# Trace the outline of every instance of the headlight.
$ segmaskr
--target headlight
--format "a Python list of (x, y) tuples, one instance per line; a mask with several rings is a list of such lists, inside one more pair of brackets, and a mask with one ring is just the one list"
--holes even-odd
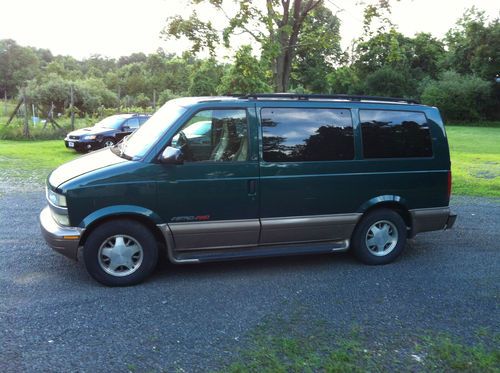
[(96, 139), (96, 135), (85, 135), (87, 136), (83, 136), (82, 139), (83, 140), (92, 140)]
[(47, 198), (53, 205), (61, 207), (67, 207), (66, 198), (65, 196), (54, 192), (51, 190), (47, 188)]

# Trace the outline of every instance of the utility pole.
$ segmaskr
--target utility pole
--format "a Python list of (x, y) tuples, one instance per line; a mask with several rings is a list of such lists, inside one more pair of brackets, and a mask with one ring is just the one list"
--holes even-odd
[(74, 128), (74, 95), (73, 86), (71, 83), (70, 90), (70, 101), (71, 119), (71, 129), (73, 132)]

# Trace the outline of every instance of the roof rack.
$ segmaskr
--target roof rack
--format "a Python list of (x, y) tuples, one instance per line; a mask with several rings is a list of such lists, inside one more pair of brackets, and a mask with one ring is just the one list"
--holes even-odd
[(233, 97), (237, 97), (241, 99), (253, 99), (257, 100), (262, 98), (267, 99), (295, 99), (303, 101), (327, 99), (337, 100), (358, 101), (373, 101), (396, 102), (415, 104), (419, 104), (420, 102), (414, 99), (401, 98), (377, 96), (358, 95), (338, 94), (305, 94), (283, 93), (271, 93), (255, 94), (242, 95), (230, 95)]

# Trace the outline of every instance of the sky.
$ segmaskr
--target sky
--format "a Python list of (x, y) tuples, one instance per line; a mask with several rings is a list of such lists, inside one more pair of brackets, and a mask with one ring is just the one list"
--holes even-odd
[[(153, 53), (160, 47), (167, 52), (178, 53), (189, 48), (185, 41), (172, 40), (167, 42), (160, 37), (160, 31), (165, 27), (167, 17), (178, 14), (186, 16), (190, 14), (190, 9), (187, 5), (187, 0), (19, 0), (7, 2), (1, 5), (3, 16), (0, 25), (0, 39), (13, 38), (19, 45), (50, 49), (53, 54), (71, 55), (79, 59), (86, 58), (96, 54), (108, 57), (115, 58), (136, 52)], [(399, 2), (393, 2), (392, 19), (402, 33), (409, 36), (421, 31), (428, 32), (437, 37), (442, 37), (463, 14), (464, 10), (474, 5), (483, 10), (491, 18), (499, 16), (500, 4), (497, 0), (403, 0)], [(342, 44), (344, 48), (350, 45), (352, 39), (360, 36), (362, 31), (362, 7), (357, 0), (325, 0), (325, 5), (338, 15), (342, 22), (341, 30)], [(216, 27), (222, 28), (225, 20), (207, 6), (197, 6), (196, 10), (202, 18), (212, 20)], [(220, 49), (219, 58), (231, 55), (230, 51)], [(234, 8), (231, 1), (227, 1), (229, 13)], [(236, 44), (242, 44), (250, 41), (240, 38)]]

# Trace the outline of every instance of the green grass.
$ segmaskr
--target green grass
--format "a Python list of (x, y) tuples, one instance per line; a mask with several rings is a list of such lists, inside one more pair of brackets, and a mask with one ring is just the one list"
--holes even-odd
[(0, 140), (0, 175), (2, 175), (2, 179), (20, 179), (24, 180), (28, 179), (39, 182), (44, 180), (49, 172), (61, 164), (71, 160), (78, 156), (78, 153), (65, 148), (63, 140), (37, 141), (20, 141)]
[(452, 164), (453, 184), (453, 194), (460, 195), (470, 195), (481, 196), (500, 197), (500, 128), (496, 127), (478, 127), (448, 126), (447, 131), (450, 147), (450, 151)]
[(384, 372), (428, 371), (433, 372), (471, 372), (500, 373), (500, 352), (498, 348), (499, 335), (476, 336), (467, 342), (458, 337), (430, 332), (403, 331), (370, 333), (358, 327), (354, 327), (350, 332), (345, 333), (334, 330), (324, 322), (313, 319), (308, 315), (294, 315), (291, 319), (273, 318), (265, 321), (248, 334), (243, 340), (243, 346), (232, 362), (223, 363), (222, 372), (234, 373), (259, 372)]

